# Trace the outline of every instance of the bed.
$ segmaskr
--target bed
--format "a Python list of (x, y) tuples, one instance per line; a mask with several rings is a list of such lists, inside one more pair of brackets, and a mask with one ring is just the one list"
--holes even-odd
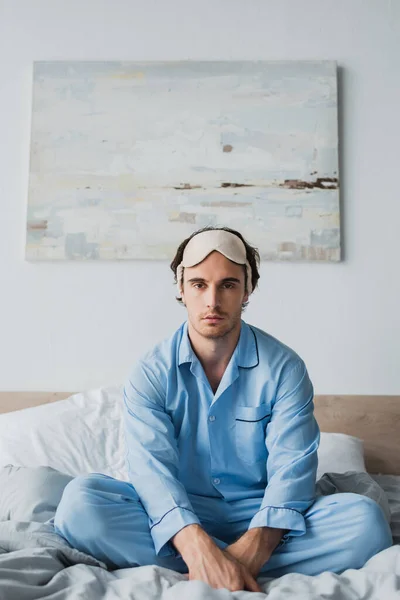
[[(76, 474), (95, 471), (126, 479), (121, 423), (122, 386), (113, 386), (75, 394), (66, 392), (0, 392), (0, 600), (29, 600), (39, 598), (58, 600), (86, 599), (183, 600), (190, 596), (193, 600), (214, 599), (244, 599), (257, 596), (246, 591), (231, 593), (224, 590), (215, 590), (201, 582), (185, 580), (185, 576), (157, 566), (149, 566), (108, 571), (101, 562), (70, 547), (52, 529), (52, 517), (65, 486)], [(362, 569), (347, 571), (340, 575), (326, 572), (314, 578), (293, 573), (277, 579), (259, 578), (263, 592), (256, 597), (273, 600), (308, 599), (382, 599), (400, 598), (400, 396), (315, 396), (315, 413), (322, 432), (318, 479), (326, 473), (363, 473), (374, 482), (388, 508), (394, 545), (370, 559)]]

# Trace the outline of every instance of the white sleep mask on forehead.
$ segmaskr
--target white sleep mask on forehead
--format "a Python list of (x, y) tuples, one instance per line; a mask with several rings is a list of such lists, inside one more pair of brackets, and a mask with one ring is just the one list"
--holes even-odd
[(233, 262), (246, 266), (247, 278), (247, 291), (250, 295), (252, 291), (252, 272), (251, 267), (246, 257), (246, 249), (243, 242), (238, 236), (224, 230), (208, 230), (195, 235), (190, 241), (185, 248), (181, 262), (177, 269), (177, 285), (179, 294), (182, 294), (181, 284), (184, 267), (191, 267), (196, 265), (203, 261), (211, 252), (217, 251)]

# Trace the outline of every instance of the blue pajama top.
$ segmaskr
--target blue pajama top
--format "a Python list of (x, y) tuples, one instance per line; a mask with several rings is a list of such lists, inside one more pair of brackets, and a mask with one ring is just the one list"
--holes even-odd
[(136, 364), (124, 388), (124, 424), (127, 466), (130, 479), (148, 515), (151, 534), (157, 554), (163, 556), (174, 553), (170, 539), (187, 524), (201, 524), (194, 507), (200, 502), (209, 504), (212, 514), (218, 515), (218, 507), (251, 498), (260, 498), (260, 505), (248, 528), (267, 526), (291, 530), (289, 535), (302, 535), (306, 531), (303, 513), (314, 503), (318, 448), (320, 433), (313, 412), (313, 388), (304, 363), (295, 352), (270, 335), (242, 321), (239, 340), (217, 390), (214, 394), (202, 367), (191, 346), (186, 322), (168, 339), (159, 344)]

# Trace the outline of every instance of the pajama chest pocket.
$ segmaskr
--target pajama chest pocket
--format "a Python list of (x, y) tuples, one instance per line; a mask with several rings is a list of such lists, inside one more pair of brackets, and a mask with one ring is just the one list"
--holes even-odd
[(257, 407), (237, 406), (235, 414), (236, 426), (236, 447), (238, 455), (243, 461), (250, 464), (262, 460), (266, 460), (265, 433), (266, 427), (271, 417), (270, 409), (267, 405), (262, 405)]

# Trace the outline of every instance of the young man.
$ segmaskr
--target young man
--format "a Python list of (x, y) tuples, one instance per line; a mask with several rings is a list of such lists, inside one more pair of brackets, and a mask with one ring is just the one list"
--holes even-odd
[(189, 579), (200, 579), (219, 589), (260, 591), (256, 579), (259, 574), (276, 577), (292, 571), (312, 575), (328, 570), (339, 573), (348, 568), (360, 568), (371, 556), (392, 544), (391, 531), (381, 509), (372, 499), (349, 493), (316, 498), (315, 491), (319, 430), (313, 414), (313, 389), (304, 363), (296, 353), (273, 337), (241, 320), (241, 313), (258, 282), (258, 254), (238, 232), (225, 228), (208, 228), (192, 235), (181, 244), (171, 265), (188, 319), (170, 338), (158, 345), (137, 364), (125, 387), (124, 413), (129, 484), (98, 473), (74, 479), (66, 488), (55, 518), (55, 529), (74, 546), (102, 560), (111, 568), (156, 564), (188, 574)]

